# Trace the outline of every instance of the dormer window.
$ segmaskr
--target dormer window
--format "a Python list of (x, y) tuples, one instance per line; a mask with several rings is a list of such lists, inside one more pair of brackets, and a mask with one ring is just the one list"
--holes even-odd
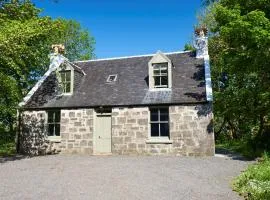
[(71, 95), (73, 93), (74, 87), (74, 69), (70, 64), (66, 63), (64, 64), (62, 64), (56, 72), (57, 77), (61, 93), (60, 95)]
[(155, 63), (157, 64), (153, 64), (153, 72), (154, 84), (154, 88), (168, 88), (168, 63)]
[(172, 85), (172, 63), (170, 59), (167, 56), (160, 52), (157, 53), (157, 54), (152, 57), (148, 64), (149, 78), (149, 89), (152, 90), (158, 90), (171, 89)]
[(63, 93), (71, 93), (71, 70), (63, 70), (65, 71), (60, 71), (61, 78), (62, 90)]

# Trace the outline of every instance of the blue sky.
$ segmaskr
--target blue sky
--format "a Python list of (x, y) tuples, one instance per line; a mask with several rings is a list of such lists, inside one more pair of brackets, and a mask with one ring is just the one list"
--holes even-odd
[(48, 15), (54, 18), (60, 17), (68, 19), (73, 19), (77, 21), (93, 35), (96, 41), (96, 48), (95, 53), (98, 58), (104, 58), (120, 56), (126, 56), (155, 53), (158, 49), (164, 52), (178, 51), (183, 50), (184, 44), (192, 40), (193, 27), (196, 23), (196, 15), (201, 5), (201, 0), (112, 0), (58, 0), (58, 3), (54, 3), (53, 0), (34, 0), (36, 6), (43, 9), (42, 15)]

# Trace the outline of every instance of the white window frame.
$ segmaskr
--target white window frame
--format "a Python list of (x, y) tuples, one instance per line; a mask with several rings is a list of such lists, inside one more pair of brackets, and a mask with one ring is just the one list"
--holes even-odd
[[(72, 90), (72, 83), (71, 74), (72, 74), (71, 70), (62, 70), (60, 71), (59, 72), (61, 77), (62, 93), (65, 94), (70, 94)], [(67, 73), (70, 73), (70, 81), (66, 81)], [(70, 85), (69, 92), (66, 92), (67, 83), (71, 84)], [(63, 81), (62, 78), (62, 74), (64, 74), (65, 79)]]
[[(148, 63), (148, 67), (149, 83), (149, 90), (152, 91), (170, 91), (172, 87), (172, 63), (171, 61), (166, 55), (159, 51), (159, 52), (156, 53)], [(167, 73), (168, 83), (167, 87), (155, 87), (154, 74), (154, 68), (155, 64), (160, 64), (162, 63), (167, 63)]]
[[(153, 71), (154, 87), (155, 89), (160, 88), (168, 88), (169, 85), (168, 80), (169, 82), (168, 75), (168, 63), (166, 62), (164, 63), (153, 63)], [(166, 85), (162, 85), (161, 83), (162, 81), (162, 77), (167, 77), (167, 83)], [(159, 77), (160, 84), (158, 85), (156, 85), (155, 81), (155, 77)], [(162, 70), (166, 70), (167, 72), (163, 74), (164, 73), (161, 73)], [(159, 71), (159, 74), (155, 75), (155, 71)], [(166, 67), (162, 67), (161, 65), (164, 65), (165, 63)], [(156, 66), (160, 67), (157, 69), (155, 69)]]
[[(61, 140), (61, 110), (50, 110), (46, 111), (46, 131), (48, 139), (53, 142), (60, 142)], [(55, 124), (53, 125), (58, 124), (59, 124), (59, 136), (53, 135), (55, 136), (49, 136), (49, 124)], [(49, 112), (60, 112), (60, 118), (59, 122), (57, 122), (55, 123), (55, 119), (53, 123), (49, 123)], [(55, 130), (54, 131), (55, 133)]]
[[(146, 142), (146, 143), (151, 144), (156, 144), (160, 143), (167, 144), (171, 144), (172, 142), (172, 140), (170, 140), (170, 110), (168, 106), (164, 106), (160, 107), (150, 107), (148, 108), (149, 112), (148, 117), (149, 124), (148, 129), (149, 129), (148, 134), (148, 138)], [(153, 136), (152, 138), (151, 131), (151, 124), (153, 124), (154, 123), (168, 123), (169, 131), (168, 136)], [(167, 108), (168, 110), (168, 121), (160, 121), (160, 120), (152, 122), (151, 119), (151, 109), (158, 109), (159, 114), (158, 115), (158, 119), (160, 119), (160, 109), (162, 109), (163, 108)], [(160, 135), (160, 124), (159, 126), (159, 135)]]
[(66, 92), (62, 91), (62, 94), (61, 92), (60, 96), (65, 95), (72, 95), (74, 90), (74, 69), (70, 64), (66, 63), (65, 63), (61, 65), (57, 70), (60, 75), (60, 80), (57, 80), (61, 83), (62, 81), (61, 72), (65, 71), (69, 71), (71, 72), (70, 81), (70, 92)]

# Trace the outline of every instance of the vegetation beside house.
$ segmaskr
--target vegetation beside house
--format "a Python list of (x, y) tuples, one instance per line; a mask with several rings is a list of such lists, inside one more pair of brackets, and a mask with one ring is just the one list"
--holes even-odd
[(263, 200), (270, 199), (270, 159), (269, 155), (265, 153), (260, 161), (256, 164), (249, 166), (247, 170), (246, 170), (233, 181), (233, 189), (238, 192), (247, 199), (258, 199)]
[(19, 103), (33, 85), (44, 73), (48, 69), (44, 68), (49, 64), (48, 54), (50, 53), (50, 46), (55, 43), (60, 43), (65, 44), (67, 54), (66, 55), (71, 61), (89, 59), (94, 56), (94, 38), (90, 35), (88, 31), (82, 28), (79, 23), (73, 20), (57, 19), (53, 19), (47, 16), (41, 16), (41, 10), (36, 7), (31, 1), (11, 0), (0, 0), (0, 63), (0, 148), (1, 154), (9, 154), (11, 145), (14, 147), (15, 134), (16, 112)]
[(7, 133), (1, 132), (0, 137), (0, 157), (3, 156), (11, 156), (15, 155), (16, 151), (14, 139), (14, 137), (12, 133)]
[(263, 156), (263, 161), (251, 166), (237, 178), (234, 184), (234, 188), (239, 192), (246, 195), (247, 199), (269, 199), (269, 157), (266, 152), (270, 152), (270, 67), (269, 69), (270, 61), (269, 47), (270, 41), (270, 0), (218, 0), (203, 0), (203, 11), (199, 18), (199, 24), (206, 24), (210, 31), (209, 44), (209, 52), (211, 60), (211, 66), (214, 94), (214, 113), (215, 119), (214, 123), (216, 140), (217, 146), (238, 152), (247, 157), (252, 158)]
[(270, 139), (269, 135), (270, 127), (270, 92), (269, 88), (270, 82), (270, 70), (269, 66), (270, 58), (269, 50), (270, 36), (270, 25), (269, 2), (261, 0), (257, 1), (226, 0), (212, 1), (205, 9), (204, 14), (200, 21), (201, 24), (206, 24), (209, 29), (210, 34), (209, 41), (209, 52), (211, 60), (211, 66), (214, 94), (215, 136), (218, 141), (226, 141), (230, 140), (237, 141), (243, 141), (255, 152), (263, 152), (270, 149)]

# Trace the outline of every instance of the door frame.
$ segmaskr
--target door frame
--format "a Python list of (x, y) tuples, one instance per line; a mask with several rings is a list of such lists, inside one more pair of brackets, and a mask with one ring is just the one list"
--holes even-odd
[[(112, 153), (112, 114), (111, 112), (107, 112), (101, 113), (103, 112), (97, 112), (96, 108), (95, 110), (94, 108), (94, 112), (93, 127), (93, 155), (111, 155)], [(111, 121), (111, 134), (110, 132), (111, 140), (111, 153), (104, 153), (96, 152), (96, 136), (97, 138), (96, 131), (96, 125), (98, 118), (98, 116), (110, 116), (111, 120), (110, 123)]]

